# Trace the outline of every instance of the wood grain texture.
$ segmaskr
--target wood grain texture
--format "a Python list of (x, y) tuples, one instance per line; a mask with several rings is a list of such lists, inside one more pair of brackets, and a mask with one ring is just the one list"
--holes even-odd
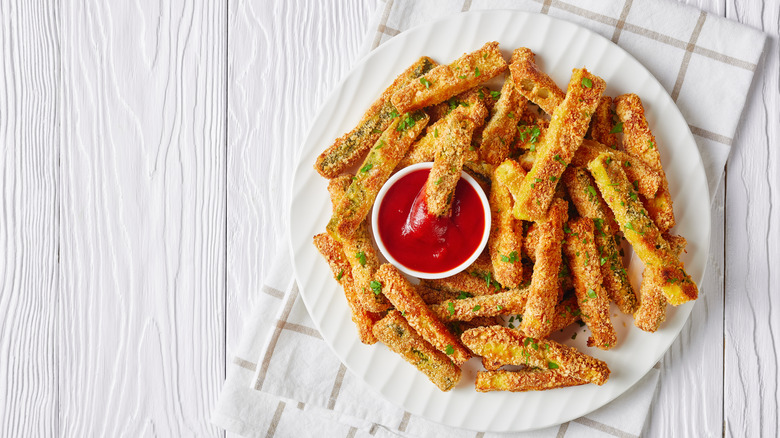
[(726, 191), (727, 201), (725, 214), (726, 226), (725, 330), (724, 421), (725, 434), (729, 436), (780, 436), (778, 413), (780, 409), (780, 389), (778, 378), (780, 355), (780, 289), (778, 285), (778, 267), (780, 263), (780, 149), (780, 56), (778, 42), (780, 34), (780, 3), (739, 1), (726, 1), (728, 17), (760, 29), (770, 36), (755, 78), (728, 166)]
[[(298, 159), (298, 153), (313, 118), (331, 90), (357, 60), (359, 46), (363, 39), (369, 14), (374, 10), (372, 3), (360, 0), (340, 1), (318, 1), (314, 0), (282, 1), (247, 0), (230, 2), (228, 67), (229, 71), (228, 144), (228, 261), (227, 341), (228, 353), (238, 344), (242, 331), (242, 324), (252, 308), (254, 299), (266, 281), (277, 287), (284, 287), (292, 276), (286, 235), (291, 187), (291, 176)], [(275, 285), (274, 261), (280, 259), (287, 275), (282, 285)], [(332, 139), (323, 139), (324, 150)]]
[(222, 433), (207, 421), (224, 379), (225, 194), (226, 2), (113, 2), (65, 0), (62, 4), (62, 38), (61, 275), (59, 334), (59, 403), (60, 435), (68, 436), (218, 436)]
[(51, 2), (3, 1), (0, 6), (0, 180), (0, 436), (39, 436), (54, 435), (58, 430), (58, 378), (57, 319), (58, 185), (59, 121), (57, 116), (59, 72), (59, 18), (57, 9)]

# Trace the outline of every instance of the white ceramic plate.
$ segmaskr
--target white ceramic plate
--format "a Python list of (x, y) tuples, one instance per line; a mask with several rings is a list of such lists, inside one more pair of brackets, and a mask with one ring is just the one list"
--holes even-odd
[[(333, 140), (354, 127), (363, 113), (400, 72), (424, 54), (441, 63), (447, 63), (489, 41), (498, 41), (507, 60), (514, 48), (525, 46), (537, 53), (537, 62), (564, 90), (574, 67), (584, 66), (607, 81), (607, 95), (614, 96), (629, 92), (638, 93), (645, 105), (647, 118), (660, 146), (677, 220), (675, 232), (688, 238), (687, 253), (682, 256), (688, 273), (701, 285), (709, 248), (710, 200), (703, 165), (688, 126), (670, 97), (655, 78), (636, 60), (610, 41), (582, 27), (543, 15), (511, 11), (476, 11), (458, 15), (404, 32), (381, 46), (360, 62), (333, 91), (315, 119), (304, 145), (293, 183), (290, 231), (296, 277), (305, 303), (322, 336), (345, 365), (388, 399), (409, 412), (446, 425), (484, 431), (524, 431), (555, 425), (584, 415), (606, 404), (629, 389), (659, 360), (677, 336), (688, 317), (694, 303), (668, 309), (667, 319), (658, 332), (651, 334), (635, 329), (632, 318), (613, 310), (613, 322), (617, 331), (619, 346), (608, 352), (586, 347), (587, 329), (574, 326), (554, 337), (587, 353), (607, 362), (612, 372), (608, 382), (602, 386), (589, 385), (532, 393), (477, 393), (473, 387), (476, 370), (480, 368), (478, 359), (466, 363), (460, 384), (450, 392), (441, 392), (421, 373), (382, 345), (367, 346), (360, 343), (342, 292), (325, 262), (312, 244), (312, 236), (325, 230), (331, 211), (325, 180), (312, 169), (315, 159)], [(629, 268), (633, 280), (637, 286), (644, 266), (633, 256)], [(570, 339), (575, 330), (578, 335), (574, 341)]]

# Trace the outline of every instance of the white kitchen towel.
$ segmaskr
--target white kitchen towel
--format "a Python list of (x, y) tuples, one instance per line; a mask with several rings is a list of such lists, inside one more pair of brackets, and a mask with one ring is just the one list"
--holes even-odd
[[(462, 2), (447, 0), (382, 0), (368, 27), (369, 31), (363, 47), (366, 53), (406, 29), (462, 11), (481, 9), (514, 9), (545, 14), (577, 23), (610, 39), (642, 62), (670, 93), (689, 124), (704, 162), (711, 196), (716, 193), (752, 79), (764, 46), (765, 34), (723, 18), (665, 0), (626, 0), (622, 2), (587, 0), (568, 2), (553, 0), (467, 0)], [(214, 423), (228, 430), (247, 436), (443, 436), (466, 437), (495, 435), (445, 427), (410, 414), (386, 401), (342, 365), (319, 335), (306, 311), (293, 278), (289, 254), (279, 254), (272, 278), (266, 278), (252, 317), (245, 324), (242, 341), (228, 369), (228, 377), (212, 417)], [(559, 426), (517, 436), (640, 436), (658, 382), (659, 370), (655, 368), (630, 390), (608, 405), (584, 417)]]

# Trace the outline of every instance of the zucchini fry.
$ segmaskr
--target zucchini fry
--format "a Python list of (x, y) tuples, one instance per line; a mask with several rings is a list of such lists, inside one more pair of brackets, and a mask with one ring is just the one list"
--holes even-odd
[(488, 42), (481, 48), (474, 52), (465, 54), (449, 65), (440, 65), (432, 69), (417, 80), (410, 82), (394, 93), (391, 99), (394, 106), (402, 113), (419, 109), (437, 104), (478, 85), (498, 75), (507, 69), (507, 64), (498, 48), (498, 42)]
[(653, 197), (661, 187), (662, 183), (661, 175), (653, 168), (645, 163), (640, 159), (623, 151), (613, 150), (602, 144), (591, 140), (586, 139), (577, 151), (571, 164), (580, 167), (587, 167), (588, 163), (600, 154), (605, 152), (612, 153), (614, 158), (620, 162), (627, 176), (632, 183), (635, 184), (639, 193), (646, 197)]
[(565, 94), (550, 77), (539, 69), (535, 62), (535, 55), (530, 49), (522, 47), (515, 50), (513, 52), (509, 67), (517, 89), (525, 98), (537, 105), (548, 114), (552, 115), (556, 107), (558, 107), (565, 98)]
[(614, 347), (617, 342), (616, 334), (609, 316), (609, 296), (602, 286), (602, 277), (599, 263), (599, 259), (594, 237), (594, 225), (592, 219), (582, 217), (568, 222), (571, 232), (567, 233), (565, 238), (564, 251), (569, 261), (570, 269), (573, 275), (575, 290), (583, 320), (591, 331), (592, 335), (588, 340), (588, 346), (594, 346), (603, 350), (608, 350)]
[(668, 183), (661, 162), (659, 148), (646, 120), (643, 107), (640, 98), (635, 94), (625, 94), (615, 98), (616, 112), (622, 124), (623, 136), (623, 147), (628, 153), (637, 157), (647, 165), (658, 171), (662, 181), (659, 189), (655, 196), (647, 196), (646, 209), (659, 229), (664, 232), (674, 227), (675, 221), (671, 196), (668, 189)]
[(352, 235), (368, 214), (380, 189), (398, 163), (406, 153), (413, 141), (427, 124), (428, 117), (423, 111), (409, 114), (405, 114), (394, 120), (384, 132), (369, 153), (343, 197), (339, 201), (327, 226), (327, 231), (335, 238), (340, 241)]
[[(647, 266), (643, 274), (642, 282), (640, 287), (641, 299), (641, 303), (638, 309), (634, 315), (635, 325), (642, 330), (650, 332), (654, 332), (659, 328), (661, 323), (665, 321), (667, 301), (662, 291), (662, 287), (666, 281), (663, 276), (663, 271), (653, 266)], [(687, 243), (683, 237), (679, 236), (668, 236), (666, 239), (675, 255), (679, 255), (684, 249)]]
[(618, 141), (616, 133), (618, 129), (613, 121), (612, 98), (608, 96), (602, 96), (597, 107), (592, 119), (588, 138), (600, 143), (614, 150), (618, 145)]
[(353, 235), (342, 241), (343, 249), (351, 266), (351, 272), (356, 292), (360, 303), (366, 310), (376, 313), (381, 313), (389, 308), (390, 304), (384, 296), (380, 293), (374, 280), (374, 276), (379, 266), (379, 259), (372, 243), (367, 221), (363, 221)]
[(353, 130), (339, 138), (318, 157), (314, 167), (323, 177), (333, 178), (357, 163), (365, 152), (372, 146), (398, 113), (390, 101), (391, 96), (404, 85), (426, 73), (436, 66), (435, 62), (427, 57), (422, 57), (397, 77), (394, 81), (372, 105), (364, 115), (360, 122)]
[(698, 298), (698, 288), (685, 271), (683, 265), (662, 236), (660, 231), (648, 215), (632, 186), (629, 182), (619, 163), (614, 160), (609, 153), (603, 153), (590, 162), (588, 166), (605, 200), (611, 209), (625, 237), (631, 244), (636, 253), (646, 266), (651, 265), (662, 269), (665, 282), (661, 288), (668, 302), (674, 306)]
[(521, 327), (523, 332), (533, 337), (544, 338), (551, 332), (552, 328), (551, 324), (560, 293), (559, 274), (561, 262), (561, 243), (564, 237), (563, 226), (568, 216), (568, 203), (561, 199), (556, 199), (552, 204), (547, 219), (536, 223), (539, 231), (539, 241), (536, 247), (534, 267), (530, 289)]
[(601, 385), (607, 381), (610, 371), (606, 363), (580, 352), (574, 348), (563, 345), (551, 340), (541, 340), (526, 336), (519, 331), (500, 326), (473, 328), (465, 331), (461, 337), (464, 344), (476, 354), (488, 359), (488, 361), (505, 365), (525, 365), (546, 370), (556, 370), (565, 376)]
[(499, 370), (493, 371), (481, 371), (477, 372), (475, 387), (477, 392), (502, 391), (520, 392), (533, 391), (538, 391), (586, 384), (589, 382), (572, 377), (567, 376), (557, 370), (547, 370), (535, 368), (516, 371)]
[(638, 304), (636, 295), (630, 282), (616, 243), (615, 234), (619, 231), (619, 227), (615, 221), (611, 211), (603, 199), (595, 182), (587, 171), (583, 168), (570, 166), (564, 173), (563, 180), (570, 197), (580, 216), (593, 219), (595, 227), (595, 243), (599, 252), (600, 268), (603, 279), (603, 285), (610, 297), (624, 314), (632, 314), (636, 311)]
[(372, 330), (374, 323), (379, 319), (379, 315), (365, 310), (358, 300), (358, 295), (354, 287), (350, 264), (347, 260), (340, 244), (327, 233), (322, 233), (314, 236), (314, 244), (329, 264), (334, 276), (343, 288), (352, 316), (352, 320), (355, 324), (358, 330), (358, 336), (362, 343), (367, 344), (373, 344), (377, 342)]
[(376, 278), (381, 284), (382, 291), (398, 311), (402, 312), (409, 323), (423, 338), (429, 342), (438, 350), (448, 355), (456, 364), (460, 365), (470, 358), (471, 354), (460, 342), (457, 337), (453, 336), (429, 308), (408, 281), (393, 265), (383, 264), (376, 273)]
[(483, 121), (488, 111), (480, 101), (471, 107), (459, 107), (452, 112), (437, 143), (434, 162), (425, 185), (425, 200), (429, 214), (439, 217), (450, 215), (453, 196), (464, 164), (466, 151), (470, 146), (473, 133), (477, 125), (474, 120)]
[(392, 310), (374, 325), (373, 332), (378, 340), (387, 345), (389, 349), (398, 354), (422, 372), (442, 391), (447, 391), (453, 388), (460, 379), (461, 371), (446, 355), (437, 350), (414, 330), (398, 311)]
[(508, 188), (499, 181), (494, 172), (489, 199), (492, 217), (495, 222), (492, 226), (488, 242), (488, 247), (492, 262), (494, 275), (497, 281), (505, 287), (512, 288), (518, 287), (523, 282), (522, 255), (522, 233), (517, 230), (522, 231), (522, 226), (514, 217), (512, 213), (512, 199)]
[(519, 119), (525, 108), (527, 101), (516, 89), (510, 74), (504, 82), (498, 100), (482, 133), (479, 144), (480, 155), (488, 164), (497, 165), (509, 157), (510, 147), (513, 143), (517, 132), (517, 126)]
[(605, 88), (605, 81), (583, 69), (574, 69), (567, 91), (566, 99), (554, 110), (549, 126), (541, 140), (541, 144), (532, 168), (524, 180), (514, 204), (514, 216), (519, 219), (535, 221), (543, 218), (552, 201), (558, 181), (581, 145), (592, 115)]
[(522, 314), (524, 310), (527, 298), (527, 289), (511, 289), (491, 295), (476, 296), (450, 300), (430, 306), (431, 309), (437, 317), (443, 321), (470, 321), (476, 318), (482, 317), (503, 315)]

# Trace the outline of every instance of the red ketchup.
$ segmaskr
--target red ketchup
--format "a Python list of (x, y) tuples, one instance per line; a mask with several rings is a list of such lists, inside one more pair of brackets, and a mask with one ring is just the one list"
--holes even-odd
[(378, 221), (379, 235), (389, 254), (399, 263), (412, 270), (427, 273), (438, 273), (450, 270), (465, 262), (479, 248), (485, 228), (484, 208), (478, 194), (468, 182), (462, 179), (458, 183), (455, 192), (450, 216), (438, 218), (429, 214), (425, 203), (424, 188), (430, 169), (420, 169), (403, 176), (387, 191), (379, 208)]

